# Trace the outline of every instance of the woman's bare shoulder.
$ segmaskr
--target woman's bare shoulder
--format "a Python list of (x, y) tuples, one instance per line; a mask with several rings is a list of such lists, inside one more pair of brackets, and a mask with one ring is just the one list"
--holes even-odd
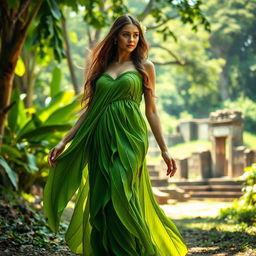
[(153, 62), (148, 59), (147, 59), (142, 62), (142, 63), (144, 67), (144, 69), (145, 69), (147, 73), (152, 73), (153, 72), (154, 73), (155, 72), (155, 68)]

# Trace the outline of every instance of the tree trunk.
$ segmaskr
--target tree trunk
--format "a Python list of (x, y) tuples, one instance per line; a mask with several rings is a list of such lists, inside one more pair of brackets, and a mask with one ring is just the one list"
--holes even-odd
[(230, 96), (228, 88), (229, 83), (228, 80), (228, 76), (226, 70), (226, 69), (224, 66), (223, 69), (220, 75), (219, 84), (220, 94), (222, 101), (224, 101), (230, 98)]
[(12, 11), (9, 10), (8, 1), (0, 2), (1, 12), (1, 28), (0, 33), (1, 40), (0, 63), (0, 86), (1, 90), (0, 97), (0, 147), (3, 141), (4, 131), (4, 125), (7, 117), (8, 111), (11, 107), (13, 103), (10, 104), (10, 99), (12, 91), (15, 67), (23, 46), (27, 33), (28, 28), (41, 6), (43, 0), (41, 0), (35, 4), (31, 11), (28, 10), (31, 3), (32, 2), (29, 0), (20, 1), (20, 5), (18, 9), (12, 9)]
[[(1, 90), (0, 97), (0, 145), (2, 144), (2, 140), (4, 135), (4, 126), (9, 109), (11, 108), (10, 101), (13, 85), (14, 73), (15, 67), (23, 45), (25, 38), (25, 34), (20, 34), (19, 38), (16, 42), (9, 44), (2, 41), (2, 46), (0, 57), (0, 86)], [(16, 33), (10, 30), (6, 33)]]

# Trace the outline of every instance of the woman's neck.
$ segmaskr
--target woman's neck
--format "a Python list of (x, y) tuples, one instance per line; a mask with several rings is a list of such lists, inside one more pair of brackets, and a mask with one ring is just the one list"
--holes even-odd
[(121, 64), (125, 62), (131, 61), (131, 58), (130, 53), (123, 52), (119, 52), (114, 61), (116, 64)]

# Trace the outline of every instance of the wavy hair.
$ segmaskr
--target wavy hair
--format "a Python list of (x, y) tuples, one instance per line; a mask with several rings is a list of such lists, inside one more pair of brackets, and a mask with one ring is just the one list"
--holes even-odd
[(84, 93), (81, 101), (82, 109), (86, 109), (90, 106), (95, 90), (95, 85), (97, 80), (102, 73), (106, 70), (110, 63), (114, 61), (117, 56), (117, 45), (113, 43), (115, 39), (118, 35), (123, 26), (130, 24), (136, 25), (139, 31), (139, 40), (137, 46), (131, 53), (131, 59), (137, 71), (142, 75), (143, 79), (143, 89), (149, 90), (153, 96), (153, 91), (148, 85), (148, 76), (143, 66), (143, 61), (147, 59), (148, 55), (148, 51), (149, 47), (147, 43), (142, 30), (140, 24), (137, 19), (130, 15), (126, 14), (117, 18), (114, 22), (110, 30), (103, 40), (96, 44), (96, 46), (92, 49), (87, 61), (87, 65), (84, 84)]

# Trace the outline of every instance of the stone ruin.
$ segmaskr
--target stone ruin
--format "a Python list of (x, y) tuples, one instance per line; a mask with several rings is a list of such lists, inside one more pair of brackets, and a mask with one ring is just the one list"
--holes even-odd
[[(227, 176), (231, 178), (240, 176), (242, 174), (245, 167), (250, 165), (256, 161), (256, 155), (255, 151), (243, 145), (243, 119), (242, 114), (240, 111), (224, 109), (211, 113), (209, 119), (201, 121), (194, 120), (181, 123), (179, 129), (184, 135), (184, 141), (189, 141), (188, 138), (196, 139), (201, 138), (207, 135), (211, 141), (212, 146), (211, 150), (203, 150), (194, 152), (190, 158), (177, 159), (178, 165), (178, 171), (176, 178), (182, 179), (195, 178), (211, 178)], [(204, 129), (205, 134), (202, 134)], [(206, 123), (208, 127), (206, 130)]]
[[(230, 110), (219, 110), (210, 114), (209, 119), (195, 119), (181, 122), (178, 127), (176, 134), (165, 136), (168, 146), (172, 146), (181, 142), (186, 142), (199, 139), (211, 141), (211, 149), (195, 149), (191, 156), (182, 158), (176, 159), (178, 169), (174, 177), (170, 178), (166, 178), (165, 173), (158, 171), (167, 168), (163, 160), (160, 167), (148, 165), (154, 194), (158, 202), (162, 204), (172, 204), (178, 201), (185, 201), (189, 199), (200, 200), (206, 199), (223, 200), (227, 201), (236, 199), (242, 195), (242, 181), (238, 181), (234, 179), (243, 173), (244, 168), (256, 162), (256, 151), (253, 150), (243, 145), (243, 124), (244, 120), (240, 111)], [(159, 150), (152, 134), (149, 133), (150, 152), (148, 152), (149, 156), (157, 156)]]

